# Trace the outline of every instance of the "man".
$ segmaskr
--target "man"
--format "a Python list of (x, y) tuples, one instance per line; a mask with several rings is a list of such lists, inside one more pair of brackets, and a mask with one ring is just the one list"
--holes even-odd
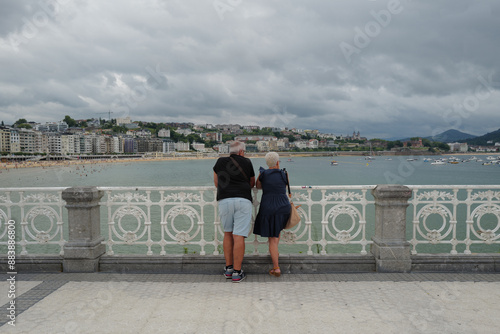
[(230, 157), (220, 157), (213, 168), (214, 172), (214, 183), (217, 189), (217, 198), (221, 223), (224, 231), (223, 247), (226, 264), (224, 271), (224, 276), (236, 283), (242, 281), (246, 276), (241, 267), (245, 250), (245, 238), (249, 236), (252, 213), (252, 197), (251, 190), (255, 184), (255, 176), (252, 163), (249, 159), (244, 157), (245, 149), (244, 143), (237, 141), (230, 143)]

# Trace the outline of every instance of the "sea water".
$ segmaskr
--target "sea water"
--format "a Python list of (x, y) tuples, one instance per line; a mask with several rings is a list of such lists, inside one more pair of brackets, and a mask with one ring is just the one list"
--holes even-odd
[[(433, 165), (428, 160), (421, 156), (416, 160), (409, 156), (393, 157), (378, 157), (374, 160), (366, 160), (362, 157), (281, 157), (280, 168), (286, 168), (289, 173), (291, 185), (306, 187), (310, 186), (395, 184), (414, 185), (498, 185), (500, 181), (500, 164), (485, 165), (478, 161), (461, 162), (457, 164)], [(0, 188), (21, 187), (120, 186), (142, 187), (147, 186), (213, 186), (213, 167), (216, 159), (200, 159), (192, 160), (152, 161), (105, 163), (94, 162), (83, 165), (59, 166), (44, 168), (24, 168), (4, 170), (0, 174)], [(326, 248), (328, 253), (347, 252), (360, 252), (360, 246), (347, 246), (330, 245)], [(321, 232), (321, 210), (314, 210), (311, 219), (319, 226), (313, 226), (314, 240)], [(115, 247), (116, 253), (145, 253), (145, 246), (132, 247)], [(199, 246), (179, 247), (168, 247), (167, 253), (198, 252)], [(369, 226), (374, 219), (374, 210), (371, 206), (367, 212), (367, 240), (373, 235), (373, 226)], [(280, 246), (280, 252), (285, 253), (307, 252), (306, 246)], [(256, 174), (261, 166), (266, 167), (264, 158), (251, 158)], [(434, 252), (450, 252), (450, 245), (433, 246)], [(485, 249), (481, 246), (475, 246), (473, 251), (478, 252), (483, 251), (494, 252), (498, 245)], [(408, 213), (407, 229), (409, 239), (411, 231), (411, 214)], [(108, 230), (107, 224), (102, 224), (102, 234), (107, 236)], [(435, 223), (431, 219), (427, 224), (439, 226), (440, 222), (438, 216)], [(106, 210), (102, 210), (102, 221), (107, 222)], [(138, 223), (133, 219), (129, 224), (131, 230)], [(159, 226), (152, 226), (153, 233), (159, 233)], [(350, 226), (350, 217), (345, 218), (345, 226)], [(176, 222), (178, 228), (190, 222)], [(261, 245), (258, 252), (266, 252), (265, 245)], [(152, 215), (152, 221), (159, 221), (161, 217)], [(206, 250), (208, 255), (215, 250), (209, 246)], [(213, 215), (208, 206), (204, 214)], [(460, 156), (460, 160), (466, 160), (469, 156)], [(153, 253), (158, 254), (159, 250), (156, 245)], [(419, 247), (419, 251), (426, 251), (427, 247)], [(463, 252), (464, 246), (459, 246), (458, 251)], [(334, 158), (338, 165), (331, 165)], [(459, 217), (458, 221), (464, 221), (464, 217)], [(210, 240), (208, 235), (204, 235), (206, 240)], [(465, 215), (465, 211), (457, 214)], [(370, 193), (367, 198), (372, 199)], [(487, 161), (483, 155), (482, 160)]]
[[(291, 185), (301, 186), (318, 185), (366, 185), (389, 184), (421, 185), (500, 185), (500, 165), (494, 164), (486, 166), (479, 162), (472, 161), (455, 164), (433, 165), (422, 157), (410, 162), (407, 156), (395, 157), (377, 157), (375, 161), (366, 160), (362, 157), (341, 157), (333, 157), (339, 165), (331, 165), (331, 157), (298, 157), (281, 159), (280, 168), (286, 168), (289, 174)], [(2, 169), (0, 175), (0, 188), (13, 187), (126, 186), (213, 186), (213, 167), (216, 159), (200, 159), (197, 160), (149, 161), (143, 162), (91, 163), (84, 165), (59, 166), (43, 168)], [(264, 158), (251, 158), (257, 176), (260, 166), (267, 168)], [(464, 160), (469, 157), (459, 156)]]

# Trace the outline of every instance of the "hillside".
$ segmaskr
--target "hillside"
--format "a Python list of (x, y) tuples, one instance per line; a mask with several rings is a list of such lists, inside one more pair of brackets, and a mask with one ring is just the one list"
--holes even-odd
[(500, 142), (500, 129), (497, 130), (486, 134), (485, 135), (469, 139), (463, 140), (459, 140), (462, 142), (467, 142), (467, 144), (472, 145), (492, 145), (487, 143), (490, 141), (493, 143)]
[(467, 140), (476, 138), (477, 136), (470, 134), (465, 133), (454, 129), (450, 129), (440, 134), (438, 134), (434, 136), (425, 137), (425, 139), (428, 139), (432, 141), (442, 142), (446, 143), (462, 141), (462, 142)]

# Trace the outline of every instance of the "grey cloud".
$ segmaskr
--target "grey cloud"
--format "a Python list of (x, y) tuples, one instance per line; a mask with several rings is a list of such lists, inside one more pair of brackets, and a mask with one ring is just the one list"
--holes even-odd
[(479, 76), (492, 78), (488, 97), (479, 101), (474, 111), (459, 115), (461, 130), (474, 133), (496, 130), (496, 106), (500, 101), (497, 33), (500, 29), (500, 5), (494, 0), (475, 2), (465, 0), (424, 2), (400, 0), (401, 12), (392, 15), (389, 23), (347, 62), (339, 45), (343, 42), (355, 46), (356, 28), (365, 29), (368, 22), (376, 22), (373, 13), (387, 11), (389, 1), (250, 1), (234, 2), (234, 9), (225, 13), (222, 21), (211, 2), (169, 0), (150, 2), (128, 0), (124, 1), (85, 1), (69, 2), (60, 8), (57, 15), (32, 38), (13, 51), (6, 37), (23, 27), (22, 17), (31, 18), (39, 8), (39, 2), (9, 2), (0, 15), (0, 91), (0, 114), (8, 124), (21, 116), (40, 122), (51, 116), (61, 120), (65, 114), (74, 113), (77, 118), (92, 117), (113, 107), (117, 115), (128, 114), (135, 120), (158, 121), (180, 121), (266, 125), (286, 123), (288, 127), (316, 128), (322, 131), (347, 134), (356, 129), (367, 137), (428, 135), (434, 128), (449, 126), (449, 109), (475, 95)]

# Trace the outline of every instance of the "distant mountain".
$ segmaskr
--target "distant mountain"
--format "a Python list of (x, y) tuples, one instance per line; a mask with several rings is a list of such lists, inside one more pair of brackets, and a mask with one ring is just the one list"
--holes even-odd
[[(466, 142), (470, 145), (490, 145), (500, 141), (500, 129), (497, 130), (486, 134), (485, 135), (469, 139), (463, 140), (459, 140), (462, 142)], [(490, 142), (492, 143), (487, 143)]]
[(432, 141), (442, 142), (446, 143), (462, 141), (468, 141), (470, 139), (476, 138), (477, 136), (469, 134), (453, 129), (451, 129), (439, 134), (433, 136), (425, 137), (425, 139), (428, 139)]

